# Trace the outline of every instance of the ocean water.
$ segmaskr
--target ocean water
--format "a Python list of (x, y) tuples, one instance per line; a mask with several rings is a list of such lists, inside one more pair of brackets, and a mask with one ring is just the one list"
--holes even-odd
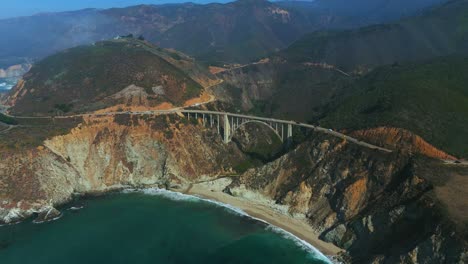
[(85, 208), (78, 210), (65, 210), (63, 215), (59, 220), (41, 224), (33, 224), (30, 220), (16, 225), (0, 227), (0, 263), (26, 263), (43, 264), (65, 263), (69, 264), (80, 263), (201, 263), (206, 264), (217, 263), (268, 264), (281, 263), (316, 264), (329, 262), (320, 252), (287, 233), (244, 215), (242, 211), (194, 197), (157, 190), (147, 190), (143, 192), (129, 192), (82, 200)]
[(11, 89), (17, 83), (18, 79), (16, 78), (0, 78), (0, 92), (2, 91), (6, 91)]

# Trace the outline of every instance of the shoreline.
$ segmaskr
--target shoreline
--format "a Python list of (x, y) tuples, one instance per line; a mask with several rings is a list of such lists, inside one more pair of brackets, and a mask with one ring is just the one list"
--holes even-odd
[[(341, 252), (345, 251), (331, 243), (326, 242), (320, 239), (316, 231), (306, 222), (300, 219), (297, 219), (279, 212), (264, 204), (254, 202), (241, 197), (237, 197), (229, 195), (220, 191), (216, 191), (210, 188), (205, 187), (199, 184), (194, 184), (186, 191), (178, 189), (161, 189), (156, 187), (138, 188), (133, 188), (129, 186), (123, 186), (110, 190), (86, 193), (78, 194), (75, 198), (81, 199), (85, 197), (90, 198), (104, 196), (109, 194), (129, 191), (129, 192), (149, 190), (155, 188), (158, 190), (188, 195), (200, 199), (206, 200), (207, 202), (220, 203), (225, 205), (232, 210), (239, 209), (251, 218), (271, 226), (281, 229), (284, 234), (290, 236), (299, 242), (327, 258), (331, 263), (335, 263), (336, 257)], [(74, 204), (72, 199), (59, 206), (63, 210), (70, 205)], [(63, 216), (63, 213), (58, 217), (50, 220), (39, 222), (32, 222), (35, 224), (57, 220)], [(22, 223), (25, 219), (22, 220), (0, 226), (7, 226)], [(74, 205), (65, 210), (73, 210)]]
[(200, 197), (229, 205), (240, 209), (252, 217), (282, 229), (289, 233), (306, 242), (319, 251), (324, 255), (328, 257), (337, 255), (344, 250), (332, 244), (319, 239), (318, 235), (314, 229), (304, 221), (282, 214), (262, 204), (254, 203), (243, 198), (235, 197), (224, 193), (211, 190), (198, 185), (194, 184), (186, 194)]

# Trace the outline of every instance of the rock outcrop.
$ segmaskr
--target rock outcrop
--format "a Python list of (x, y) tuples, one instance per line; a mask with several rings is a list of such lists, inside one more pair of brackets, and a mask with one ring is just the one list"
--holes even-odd
[[(458, 212), (467, 209), (463, 201), (452, 204), (454, 186), (465, 186), (468, 168), (444, 165), (404, 152), (385, 153), (369, 149), (326, 135), (316, 133), (292, 150), (268, 163), (248, 170), (219, 186), (225, 193), (268, 204), (274, 209), (298, 219), (305, 220), (319, 233), (321, 238), (347, 250), (351, 263), (467, 263), (466, 216)], [(155, 186), (183, 191), (193, 183), (214, 180), (216, 176), (230, 174), (247, 161), (248, 157), (240, 150), (254, 141), (253, 134), (245, 132), (238, 134), (247, 138), (247, 142), (224, 144), (216, 131), (176, 116), (146, 116), (119, 115), (102, 117), (84, 118), (82, 123), (68, 132), (50, 138), (35, 148), (16, 150), (0, 150), (0, 223), (13, 223), (35, 214), (39, 217), (36, 221), (47, 221), (60, 216), (53, 208), (70, 200), (74, 194), (103, 192), (126, 187), (151, 187)], [(456, 193), (463, 200), (464, 190)]]
[(456, 160), (456, 157), (450, 155), (443, 151), (436, 148), (419, 136), (406, 129), (387, 127), (380, 127), (371, 129), (361, 130), (350, 132), (351, 136), (359, 138), (368, 142), (393, 149), (404, 149), (409, 152), (422, 154), (426, 156), (439, 159)]
[(18, 151), (1, 151), (0, 172), (0, 215), (3, 222), (10, 223), (43, 211), (47, 208), (65, 203), (70, 200), (74, 193), (87, 193), (102, 192), (125, 187), (134, 187), (157, 186), (164, 188), (179, 188), (189, 182), (205, 177), (215, 176), (222, 173), (229, 173), (236, 164), (244, 160), (243, 154), (233, 145), (225, 146), (215, 130), (198, 128), (194, 125), (171, 121), (168, 116), (138, 118), (130, 115), (87, 119), (69, 133), (46, 140), (43, 145), (33, 149)]
[[(433, 189), (435, 184), (428, 173), (424, 168), (431, 162), (420, 162), (415, 158), (403, 153), (384, 153), (359, 147), (340, 140), (317, 134), (314, 138), (300, 145), (297, 149), (262, 167), (249, 170), (239, 177), (227, 188), (233, 195), (247, 197), (262, 197), (288, 207), (288, 212), (295, 217), (304, 218), (320, 233), (321, 238), (347, 250), (352, 263), (466, 263), (467, 244), (462, 231), (458, 232), (452, 216), (446, 213), (446, 209), (451, 203), (439, 197)], [(455, 174), (468, 173), (468, 168)]]

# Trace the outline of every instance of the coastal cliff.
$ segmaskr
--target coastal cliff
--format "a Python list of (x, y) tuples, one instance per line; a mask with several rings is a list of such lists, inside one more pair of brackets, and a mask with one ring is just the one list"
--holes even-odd
[(459, 216), (466, 208), (465, 202), (456, 202), (457, 197), (463, 197), (463, 191), (458, 192), (451, 197), (441, 194), (440, 188), (457, 190), (450, 182), (463, 179), (457, 183), (465, 185), (468, 168), (456, 169), (442, 165), (437, 161), (431, 161), (421, 157), (411, 157), (407, 154), (395, 152), (389, 154), (367, 149), (333, 138), (317, 134), (293, 151), (264, 166), (249, 170), (231, 183), (227, 188), (233, 195), (241, 197), (259, 197), (286, 206), (289, 214), (306, 220), (320, 234), (320, 238), (347, 250), (350, 263), (466, 263), (467, 259), (466, 228), (466, 216)]
[(340, 139), (316, 133), (295, 148), (278, 157), (267, 157), (262, 166), (248, 163), (254, 147), (251, 143), (258, 140), (252, 132), (242, 132), (234, 142), (226, 145), (214, 129), (204, 127), (198, 122), (174, 116), (148, 116), (118, 115), (101, 117), (86, 117), (75, 127), (58, 135), (49, 137), (37, 146), (19, 149), (1, 148), (0, 175), (0, 215), (2, 223), (12, 223), (37, 214), (42, 221), (45, 215), (56, 216), (55, 208), (71, 200), (75, 194), (100, 193), (123, 188), (158, 187), (186, 193), (193, 185), (207, 184), (211, 193), (240, 198), (247, 204), (263, 204), (272, 210), (311, 226), (322, 239), (346, 250), (345, 260), (351, 263), (462, 263), (467, 259), (465, 216), (456, 213), (467, 205), (462, 202), (451, 204), (455, 196), (464, 194), (454, 192), (453, 185), (464, 186), (467, 169), (444, 167), (435, 161), (403, 153), (384, 153), (358, 146)]
[(173, 122), (167, 116), (139, 118), (135, 116), (121, 115), (121, 116), (87, 119), (67, 133), (44, 141), (42, 145), (32, 148), (20, 150), (1, 148), (0, 177), (0, 197), (2, 201), (0, 208), (0, 218), (7, 223), (14, 222), (46, 209), (69, 201), (74, 193), (87, 193), (102, 192), (125, 187), (140, 187), (157, 186), (163, 188), (175, 188), (201, 178), (230, 172), (235, 164), (244, 160), (242, 153), (232, 146), (224, 144), (214, 131), (198, 128), (194, 125), (181, 122)]

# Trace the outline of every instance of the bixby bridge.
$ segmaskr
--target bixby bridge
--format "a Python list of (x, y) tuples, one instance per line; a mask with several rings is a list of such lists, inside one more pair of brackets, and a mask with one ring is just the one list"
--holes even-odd
[(292, 121), (270, 118), (223, 112), (198, 110), (184, 110), (175, 111), (181, 113), (189, 119), (192, 118), (201, 119), (203, 125), (212, 127), (216, 126), (218, 133), (221, 133), (221, 126), (223, 129), (223, 139), (225, 143), (229, 143), (236, 132), (239, 128), (246, 125), (246, 124), (253, 123), (263, 124), (272, 130), (279, 138), (283, 142), (293, 138), (293, 127), (303, 128), (328, 134), (368, 148), (380, 150), (386, 152), (392, 152), (391, 150), (358, 140), (354, 138), (332, 130), (304, 123)]
[(354, 138), (333, 130), (309, 124), (286, 120), (246, 115), (224, 112), (200, 110), (189, 110), (181, 107), (168, 110), (129, 111), (98, 113), (81, 114), (62, 116), (40, 116), (42, 117), (9, 116), (18, 119), (61, 119), (79, 117), (93, 116), (97, 117), (102, 116), (107, 116), (123, 114), (138, 115), (162, 115), (177, 114), (185, 117), (189, 119), (193, 118), (199, 120), (201, 119), (203, 125), (212, 127), (216, 127), (219, 134), (223, 133), (223, 142), (228, 143), (231, 141), (233, 136), (239, 128), (250, 123), (255, 123), (265, 125), (275, 133), (282, 142), (292, 139), (293, 135), (293, 128), (297, 127), (328, 134), (358, 145), (372, 149), (388, 152), (392, 152), (391, 150), (374, 145)]

